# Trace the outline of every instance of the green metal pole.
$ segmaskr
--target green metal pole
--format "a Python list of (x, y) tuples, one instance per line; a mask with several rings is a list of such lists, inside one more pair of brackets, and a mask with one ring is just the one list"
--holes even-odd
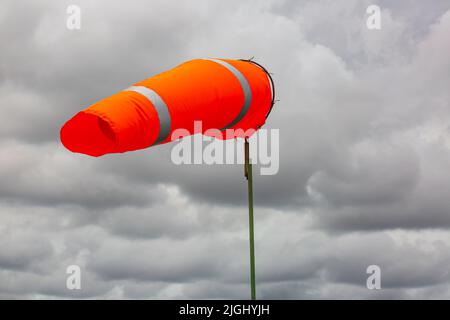
[(250, 269), (251, 291), (251, 299), (254, 300), (256, 299), (256, 288), (255, 265), (255, 260), (254, 237), (254, 226), (253, 203), (253, 190), (252, 169), (252, 165), (249, 158), (249, 144), (247, 138), (245, 141), (245, 176), (248, 181), (248, 195), (249, 217), (249, 234), (250, 256)]

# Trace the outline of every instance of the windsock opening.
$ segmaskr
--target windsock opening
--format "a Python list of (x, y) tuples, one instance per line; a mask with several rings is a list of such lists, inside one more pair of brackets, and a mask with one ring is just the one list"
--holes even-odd
[(74, 152), (86, 154), (97, 157), (108, 153), (115, 152), (116, 148), (116, 139), (115, 134), (109, 123), (96, 115), (84, 112), (80, 112), (76, 115), (61, 128), (61, 140), (64, 146), (71, 151)]

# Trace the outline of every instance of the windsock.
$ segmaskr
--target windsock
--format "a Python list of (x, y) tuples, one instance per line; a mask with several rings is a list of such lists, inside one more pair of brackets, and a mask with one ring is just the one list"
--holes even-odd
[[(146, 148), (152, 146), (169, 142), (180, 137), (173, 134), (176, 130), (183, 130), (189, 134), (204, 133), (216, 129), (214, 136), (221, 139), (226, 139), (249, 136), (263, 125), (273, 105), (274, 97), (274, 89), (272, 79), (266, 69), (251, 60), (205, 59), (197, 59), (182, 63), (175, 68), (134, 84), (126, 89), (100, 101), (81, 111), (64, 124), (60, 132), (60, 137), (63, 144), (69, 151), (95, 156), (99, 156), (109, 153), (119, 153)], [(201, 132), (196, 132), (196, 125), (201, 121)]]

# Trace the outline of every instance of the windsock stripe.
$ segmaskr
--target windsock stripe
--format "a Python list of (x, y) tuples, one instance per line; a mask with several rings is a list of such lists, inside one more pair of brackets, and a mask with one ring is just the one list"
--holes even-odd
[(166, 104), (160, 96), (153, 90), (143, 86), (131, 86), (123, 91), (132, 91), (136, 92), (140, 94), (149, 100), (156, 109), (159, 120), (160, 128), (158, 136), (156, 140), (153, 145), (161, 143), (168, 138), (171, 128), (171, 119), (170, 114), (168, 108)]
[(232, 65), (222, 60), (216, 59), (204, 59), (215, 62), (223, 66), (229, 70), (239, 81), (244, 93), (244, 104), (242, 107), (240, 112), (234, 120), (233, 120), (227, 125), (220, 130), (223, 131), (236, 125), (245, 115), (248, 111), (250, 107), (252, 99), (252, 95), (249, 83), (242, 73)]

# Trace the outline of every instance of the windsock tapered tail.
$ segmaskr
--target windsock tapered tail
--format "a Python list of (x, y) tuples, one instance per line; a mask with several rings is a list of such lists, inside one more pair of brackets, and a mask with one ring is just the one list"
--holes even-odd
[[(173, 69), (137, 83), (97, 103), (78, 113), (63, 126), (60, 133), (62, 144), (71, 151), (95, 156), (99, 156), (109, 153), (118, 153), (141, 149), (173, 141), (172, 134), (176, 129), (184, 129), (190, 134), (195, 134), (194, 121), (201, 121), (202, 134), (211, 129), (217, 129), (221, 136), (214, 135), (222, 139), (240, 137), (244, 138), (262, 126), (273, 105), (273, 84), (267, 71), (260, 65), (248, 60), (196, 59), (181, 64)], [(227, 129), (234, 129), (232, 135)]]

